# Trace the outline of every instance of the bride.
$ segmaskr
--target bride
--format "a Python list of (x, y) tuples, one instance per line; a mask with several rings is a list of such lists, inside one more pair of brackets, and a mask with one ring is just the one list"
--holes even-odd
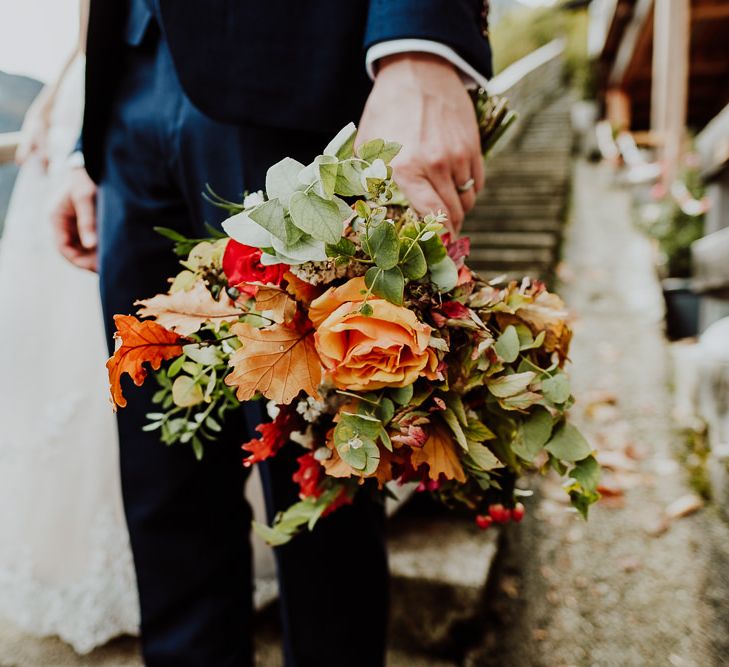
[(82, 654), (120, 634), (137, 633), (138, 607), (132, 561), (122, 509), (118, 469), (116, 427), (107, 396), (104, 363), (106, 357), (96, 276), (73, 267), (57, 254), (48, 215), (59, 174), (79, 134), (83, 101), (84, 58), (80, 50), (68, 62), (58, 83), (43, 91), (27, 115), (17, 159), (23, 164), (15, 185), (0, 246), (0, 397), (0, 614), (25, 631), (39, 636), (58, 635)]
[[(82, 654), (120, 634), (137, 634), (139, 618), (136, 584), (121, 499), (116, 425), (111, 407), (105, 368), (106, 352), (96, 274), (77, 269), (59, 255), (52, 234), (49, 213), (60, 175), (79, 135), (83, 105), (84, 58), (81, 47), (69, 60), (56, 84), (43, 90), (27, 115), (17, 156), (22, 165), (9, 206), (0, 251), (0, 454), (0, 614), (31, 635), (57, 635)], [(272, 553), (260, 540), (254, 541), (255, 601), (259, 608), (277, 595)], [(265, 514), (260, 478), (251, 475), (246, 494), (257, 518), (263, 521)]]

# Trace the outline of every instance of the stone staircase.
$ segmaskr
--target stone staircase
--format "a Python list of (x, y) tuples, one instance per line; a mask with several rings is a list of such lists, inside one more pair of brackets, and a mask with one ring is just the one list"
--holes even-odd
[(469, 265), (486, 278), (504, 274), (518, 279), (525, 275), (549, 280), (555, 268), (568, 201), (572, 139), (570, 124), (570, 97), (563, 93), (522, 124), (519, 133), (510, 146), (487, 163), (487, 181), (474, 209), (466, 219), (463, 232), (470, 237), (472, 244)]

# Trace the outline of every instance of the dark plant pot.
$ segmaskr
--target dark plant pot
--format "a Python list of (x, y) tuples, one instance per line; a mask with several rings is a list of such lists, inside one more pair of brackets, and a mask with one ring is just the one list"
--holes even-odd
[(675, 340), (697, 336), (699, 332), (699, 312), (700, 296), (691, 290), (690, 279), (676, 278), (669, 278), (662, 281), (663, 294), (666, 306), (666, 335), (669, 340)]

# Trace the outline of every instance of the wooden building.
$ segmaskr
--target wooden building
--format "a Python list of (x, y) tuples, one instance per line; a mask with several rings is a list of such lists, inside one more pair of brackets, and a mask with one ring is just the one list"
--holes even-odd
[(593, 0), (594, 30), (598, 37), (592, 47), (597, 65), (598, 95), (604, 114), (615, 129), (631, 131), (639, 143), (655, 148), (663, 165), (663, 182), (669, 186), (675, 178), (688, 132), (694, 134), (711, 205), (706, 221), (706, 236), (692, 246), (694, 269), (694, 288), (703, 294), (702, 328), (729, 314), (729, 0)]

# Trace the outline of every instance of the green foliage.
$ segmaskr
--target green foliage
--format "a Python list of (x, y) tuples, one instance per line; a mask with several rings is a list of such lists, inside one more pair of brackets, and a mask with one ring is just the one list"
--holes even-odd
[(202, 459), (204, 451), (204, 443), (216, 440), (228, 411), (238, 408), (239, 403), (233, 392), (222, 380), (229, 371), (226, 350), (232, 350), (235, 342), (228, 339), (227, 328), (224, 324), (217, 333), (211, 328), (206, 332), (207, 340), (198, 344), (185, 345), (183, 354), (154, 374), (160, 388), (153, 396), (153, 403), (160, 406), (159, 411), (147, 414), (148, 424), (143, 427), (144, 431), (160, 431), (160, 439), (164, 444), (190, 443), (197, 459)]
[(494, 61), (494, 69), (497, 73), (542, 46), (559, 37), (565, 38), (566, 44), (564, 59), (566, 80), (586, 98), (594, 96), (594, 77), (587, 53), (587, 37), (589, 18), (586, 10), (567, 10), (557, 7), (525, 8), (509, 12), (496, 24), (490, 32)]
[[(643, 232), (657, 241), (663, 258), (661, 269), (665, 277), (689, 278), (692, 274), (691, 255), (691, 244), (704, 236), (705, 214), (691, 215), (685, 213), (669, 192), (659, 203), (643, 209), (652, 212), (649, 216), (644, 215), (638, 218), (638, 226)], [(697, 168), (684, 166), (680, 177), (692, 197), (699, 201), (705, 194), (705, 187)]]

